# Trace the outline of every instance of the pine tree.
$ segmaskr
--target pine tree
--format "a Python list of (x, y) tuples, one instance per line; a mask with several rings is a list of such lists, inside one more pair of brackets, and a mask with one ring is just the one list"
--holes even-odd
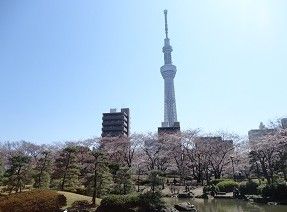
[(95, 206), (96, 204), (96, 197), (100, 197), (109, 193), (113, 182), (112, 179), (112, 175), (110, 172), (110, 170), (107, 165), (107, 161), (104, 155), (101, 151), (97, 149), (93, 149), (90, 153), (90, 158), (89, 162), (90, 166), (87, 170), (88, 171), (85, 178), (86, 179), (86, 183), (85, 184), (87, 188), (87, 192), (92, 195), (92, 202)]
[(5, 186), (6, 184), (10, 193), (14, 190), (17, 192), (19, 191), (21, 192), (23, 188), (25, 188), (25, 184), (31, 183), (31, 170), (29, 164), (31, 160), (31, 158), (27, 156), (21, 154), (10, 157), (8, 162), (9, 166), (9, 167), (6, 171), (4, 176)]
[(152, 172), (151, 170), (148, 177), (148, 181), (150, 182), (151, 189), (154, 194), (156, 186), (158, 186), (162, 184), (162, 178), (160, 176), (161, 172), (160, 172), (156, 170), (152, 170)]
[(131, 172), (129, 168), (125, 167), (121, 167), (117, 172), (115, 176), (115, 188), (114, 193), (119, 194), (125, 194), (123, 195), (130, 193), (134, 190), (134, 186), (131, 177)]
[(39, 159), (37, 160), (35, 169), (34, 170), (34, 178), (35, 184), (34, 182), (34, 187), (39, 188), (48, 188), (50, 183), (51, 164), (51, 153), (48, 151), (43, 151), (41, 154)]
[(79, 187), (79, 179), (80, 171), (78, 163), (76, 156), (77, 150), (75, 147), (66, 147), (60, 152), (59, 157), (56, 158), (54, 166), (55, 168), (53, 175), (53, 178), (59, 180), (59, 187), (61, 190), (74, 191)]

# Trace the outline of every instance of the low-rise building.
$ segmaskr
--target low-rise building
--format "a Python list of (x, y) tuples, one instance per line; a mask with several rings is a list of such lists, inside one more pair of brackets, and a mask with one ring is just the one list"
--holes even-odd
[[(262, 139), (263, 138), (270, 135), (270, 136), (275, 135), (278, 129), (278, 128), (269, 128), (265, 127), (265, 125), (261, 122), (258, 129), (253, 129), (249, 131), (248, 130), (248, 134), (249, 142), (251, 142)], [(287, 118), (282, 118), (281, 121), (281, 126), (280, 127), (284, 129), (287, 129)]]

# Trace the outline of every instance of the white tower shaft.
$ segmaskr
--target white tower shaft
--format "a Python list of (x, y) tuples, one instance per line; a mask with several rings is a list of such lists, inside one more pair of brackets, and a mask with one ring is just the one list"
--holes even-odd
[(164, 64), (161, 68), (161, 74), (164, 80), (164, 122), (162, 122), (162, 127), (174, 127), (175, 122), (177, 122), (176, 100), (175, 100), (174, 79), (177, 70), (176, 69), (176, 65), (175, 67), (172, 63), (172, 59), (171, 55), (172, 49), (168, 35), (167, 13), (167, 10), (164, 11), (165, 17), (165, 32), (166, 36), (164, 42), (164, 46), (162, 50), (164, 54)]

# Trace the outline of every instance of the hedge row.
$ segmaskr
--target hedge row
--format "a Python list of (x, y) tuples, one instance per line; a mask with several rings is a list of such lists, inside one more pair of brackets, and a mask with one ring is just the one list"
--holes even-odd
[(4, 212), (9, 211), (17, 211), (42, 212), (55, 212), (60, 210), (60, 208), (66, 205), (66, 198), (65, 196), (54, 191), (48, 190), (32, 190), (34, 191), (30, 191), (13, 194), (1, 197), (0, 198), (0, 211)]

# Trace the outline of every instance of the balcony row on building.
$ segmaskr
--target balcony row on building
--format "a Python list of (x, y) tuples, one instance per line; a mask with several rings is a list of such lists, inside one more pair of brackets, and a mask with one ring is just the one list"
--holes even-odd
[(110, 113), (103, 113), (102, 122), (102, 137), (109, 137), (126, 136), (128, 137), (130, 133), (130, 113), (129, 108), (122, 108), (119, 112), (115, 109), (110, 109)]

